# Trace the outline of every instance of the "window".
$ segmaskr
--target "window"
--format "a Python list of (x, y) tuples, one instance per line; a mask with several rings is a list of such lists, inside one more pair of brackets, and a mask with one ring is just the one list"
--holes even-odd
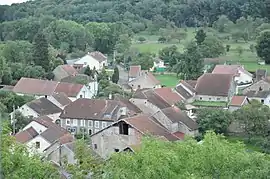
[(72, 128), (71, 128), (70, 132), (73, 133), (77, 132), (76, 131), (76, 128), (74, 127)]
[(99, 121), (95, 121), (95, 128), (99, 128)]
[(200, 97), (200, 100), (202, 100), (202, 97)]
[(66, 125), (70, 125), (70, 119), (66, 119)]
[(67, 129), (70, 133), (71, 132), (71, 128), (69, 127), (67, 127)]
[(217, 98), (217, 100), (220, 100), (220, 98)]
[(83, 127), (81, 127), (80, 130), (80, 132), (85, 133), (86, 131), (87, 130)]
[(261, 103), (264, 103), (264, 99), (261, 99)]
[(122, 122), (122, 123), (119, 124), (119, 134), (128, 135), (129, 134), (128, 129), (129, 128), (128, 124)]
[(142, 87), (140, 86), (142, 85), (138, 85), (138, 88)]
[(114, 149), (115, 152), (119, 152), (119, 149)]
[(77, 126), (77, 120), (75, 119), (73, 119), (73, 125), (76, 126)]
[(80, 98), (83, 98), (83, 95), (80, 95)]
[(61, 125), (61, 121), (62, 120), (58, 119), (54, 122), (58, 125)]
[(88, 125), (90, 126), (88, 127), (92, 127), (93, 125), (93, 121), (90, 120)]
[(36, 142), (35, 145), (36, 145), (36, 149), (39, 149), (40, 147), (40, 142)]
[(211, 98), (208, 99), (211, 100)]
[(47, 95), (45, 95), (45, 98), (47, 98)]
[(102, 129), (105, 128), (106, 128), (106, 122), (102, 122)]
[(97, 144), (94, 144), (94, 149), (97, 149)]
[(89, 136), (90, 135), (92, 135), (92, 130), (90, 128), (88, 131)]

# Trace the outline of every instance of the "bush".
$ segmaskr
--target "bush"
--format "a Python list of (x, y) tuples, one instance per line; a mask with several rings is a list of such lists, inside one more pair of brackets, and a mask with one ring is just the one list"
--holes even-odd
[(139, 36), (138, 41), (141, 43), (146, 41), (146, 38), (144, 37), (140, 37)]

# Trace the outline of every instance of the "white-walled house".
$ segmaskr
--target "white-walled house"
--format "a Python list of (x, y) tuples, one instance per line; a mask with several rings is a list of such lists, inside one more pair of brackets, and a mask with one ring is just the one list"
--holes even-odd
[(91, 70), (92, 69), (94, 68), (98, 71), (102, 70), (102, 68), (108, 65), (107, 58), (107, 57), (100, 52), (93, 52), (86, 54), (86, 55), (78, 60), (73, 64), (78, 65), (83, 65), (83, 67), (85, 67), (89, 66)]
[(36, 119), (32, 121), (26, 126), (25, 126), (23, 130), (17, 133), (15, 136), (17, 142), (25, 144), (28, 148), (28, 150), (32, 153), (38, 153), (42, 154), (44, 151), (46, 149), (51, 145), (62, 138), (65, 138), (65, 142), (69, 142), (73, 141), (73, 138), (67, 131), (56, 124), (51, 121), (53, 120), (48, 117), (44, 116), (41, 117)]
[[(25, 104), (17, 109), (23, 116), (36, 118), (42, 116), (47, 116), (51, 118), (54, 121), (58, 119), (60, 114), (62, 111), (62, 109), (57, 106), (46, 98), (45, 97), (41, 97), (43, 98), (36, 99)], [(14, 113), (12, 112), (10, 115), (11, 115)]]
[(87, 98), (91, 99), (94, 95), (96, 93), (94, 88), (88, 88), (84, 85), (80, 84), (76, 84), (63, 82), (52, 81), (48, 80), (43, 80), (30, 78), (26, 78), (22, 77), (17, 83), (13, 89), (13, 93), (14, 92), (19, 95), (29, 95), (33, 96), (37, 98), (43, 97), (47, 98), (47, 97), (52, 95), (55, 93), (65, 93), (69, 98), (69, 99), (73, 101), (79, 98)]
[(243, 85), (247, 86), (252, 84), (253, 82), (253, 75), (244, 69), (244, 67), (240, 65), (216, 65), (213, 71), (211, 72), (214, 74), (230, 74), (234, 76), (234, 79), (238, 86), (243, 86)]

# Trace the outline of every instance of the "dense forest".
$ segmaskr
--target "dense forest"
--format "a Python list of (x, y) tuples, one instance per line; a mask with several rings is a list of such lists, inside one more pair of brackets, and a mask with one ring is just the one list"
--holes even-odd
[(269, 18), (270, 14), (269, 10), (270, 6), (270, 0), (185, 0), (113, 0), (109, 1), (89, 0), (36, 0), (34, 1), (10, 6), (4, 6), (0, 7), (0, 21), (10, 21), (30, 17), (28, 16), (40, 17), (46, 15), (51, 15), (57, 18), (76, 21), (76, 22), (85, 23), (92, 21), (99, 22), (123, 22), (131, 26), (138, 26), (140, 25), (148, 27), (149, 23), (172, 23), (179, 27), (186, 25), (187, 26), (196, 26), (211, 25), (220, 15), (224, 15), (228, 16), (230, 20), (234, 22), (242, 16), (246, 17), (249, 16), (263, 18)]

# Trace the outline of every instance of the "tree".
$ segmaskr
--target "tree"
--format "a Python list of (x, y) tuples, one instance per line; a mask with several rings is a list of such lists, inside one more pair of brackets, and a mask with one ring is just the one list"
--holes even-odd
[(230, 45), (226, 45), (226, 52), (229, 52), (230, 50)]
[(184, 32), (178, 30), (176, 30), (172, 32), (171, 35), (171, 39), (177, 39), (180, 44), (180, 41), (186, 39), (187, 38), (187, 34), (188, 33)]
[(50, 65), (49, 56), (48, 43), (43, 33), (39, 32), (40, 33), (37, 33), (34, 39), (33, 46), (33, 58), (35, 65), (41, 66), (42, 67), (47, 71), (51, 70), (49, 69)]
[(252, 100), (250, 104), (246, 105), (240, 109), (234, 112), (235, 120), (240, 126), (243, 126), (243, 129), (247, 136), (248, 136), (249, 140), (254, 136), (263, 136), (268, 135), (269, 127), (270, 114), (270, 110), (268, 106), (262, 104), (258, 101), (254, 100)]
[(255, 47), (254, 44), (250, 44), (249, 48), (252, 53), (255, 51)]
[(44, 78), (46, 73), (45, 74), (45, 69), (40, 66), (28, 66), (24, 68), (25, 72), (24, 70), (24, 77), (33, 78)]
[(78, 161), (74, 164), (65, 164), (64, 167), (71, 175), (72, 173), (72, 178), (81, 179), (85, 179), (88, 175), (88, 178), (91, 174), (91, 178), (102, 178), (102, 166), (103, 164), (101, 159), (96, 156), (98, 155), (93, 155), (93, 151), (87, 146), (84, 140), (77, 140), (75, 144), (75, 150), (74, 148), (75, 158)]
[(266, 64), (270, 64), (270, 31), (266, 30), (266, 31), (261, 32), (261, 34), (257, 40), (257, 43), (255, 48), (256, 48), (257, 55), (263, 60), (264, 60)]
[(166, 38), (162, 36), (158, 38), (158, 42), (161, 43), (165, 43), (166, 42)]
[(243, 36), (244, 32), (237, 30), (238, 31), (234, 31), (232, 34), (232, 38), (233, 40), (234, 38), (235, 42), (239, 42), (237, 41), (243, 39), (244, 34)]
[(199, 45), (203, 43), (206, 37), (206, 34), (203, 29), (201, 29), (196, 33), (195, 38), (198, 45), (199, 43)]
[(241, 56), (243, 54), (243, 50), (242, 46), (237, 46), (236, 50), (239, 56)]
[(112, 76), (112, 82), (116, 84), (118, 83), (119, 79), (119, 71), (117, 67), (115, 67), (114, 70), (114, 72)]
[(199, 131), (202, 133), (204, 133), (209, 130), (213, 130), (215, 133), (222, 134), (226, 134), (227, 132), (227, 130), (233, 119), (233, 117), (231, 113), (222, 109), (217, 109), (205, 108), (207, 109), (202, 109), (198, 111), (197, 117), (197, 121), (199, 126)]
[(205, 178), (266, 178), (269, 174), (269, 166), (270, 162), (268, 156), (255, 152), (246, 152), (246, 147), (241, 143), (229, 143), (223, 136), (217, 135), (212, 132), (208, 132), (204, 137), (203, 142), (199, 144), (193, 139), (187, 139), (182, 142), (169, 142), (152, 138), (144, 138), (140, 149), (135, 150), (135, 154), (131, 152), (125, 152), (115, 153), (105, 164), (104, 168), (106, 171), (105, 179), (113, 178), (124, 179), (130, 177), (140, 179), (151, 179), (160, 178), (164, 179), (173, 178), (190, 178), (194, 179)]
[(117, 52), (119, 53), (123, 53), (125, 52), (130, 48), (131, 44), (131, 39), (128, 34), (122, 34), (124, 35), (120, 35), (119, 38), (118, 43), (117, 41), (116, 48), (115, 46)]
[(214, 22), (213, 27), (218, 30), (218, 31), (222, 33), (226, 32), (230, 32), (231, 27), (233, 24), (233, 22), (229, 20), (227, 16), (225, 15), (221, 15), (218, 19), (218, 20)]
[(146, 41), (146, 38), (141, 36), (141, 37), (138, 38), (138, 40), (141, 44), (142, 43)]
[(34, 154), (30, 154), (26, 146), (17, 143), (14, 138), (10, 134), (11, 130), (7, 127), (7, 123), (4, 122), (1, 127), (3, 131), (1, 135), (1, 157), (2, 161), (1, 174), (2, 174), (1, 178), (12, 178), (16, 179), (23, 178), (40, 178), (57, 179), (60, 177), (58, 172), (54, 166), (49, 162), (45, 161), (41, 161), (40, 157)]
[(174, 46), (169, 46), (164, 48), (159, 51), (159, 58), (163, 60), (165, 64), (169, 64), (170, 67), (172, 67), (177, 64), (180, 52), (178, 50), (177, 46), (173, 45)]
[[(21, 130), (28, 124), (29, 124), (29, 121), (30, 123), (32, 119), (31, 117), (27, 117), (23, 116), (21, 112), (17, 111), (16, 110), (14, 115), (13, 113), (14, 116), (12, 116), (12, 119), (15, 119), (15, 133), (19, 132)], [(13, 124), (10, 124), (10, 128), (13, 128)]]
[(223, 54), (224, 54), (225, 50), (221, 40), (214, 36), (207, 36), (204, 41), (203, 41), (199, 47), (201, 52), (203, 56), (203, 57), (207, 58), (211, 58), (218, 57)]
[(139, 53), (133, 60), (132, 58), (131, 64), (134, 65), (141, 65), (142, 70), (148, 70), (153, 67), (154, 63), (154, 54), (153, 54), (146, 52), (142, 52), (144, 53)]
[(93, 72), (90, 68), (89, 65), (85, 68), (84, 73), (86, 75), (92, 77), (93, 76)]
[(179, 59), (178, 63), (174, 66), (174, 71), (178, 74), (176, 75), (181, 75), (182, 79), (186, 79), (187, 80), (192, 79), (196, 79), (203, 74), (203, 61), (202, 59), (203, 57), (198, 45), (194, 42), (192, 42), (187, 45), (187, 46), (184, 53), (179, 55)]

